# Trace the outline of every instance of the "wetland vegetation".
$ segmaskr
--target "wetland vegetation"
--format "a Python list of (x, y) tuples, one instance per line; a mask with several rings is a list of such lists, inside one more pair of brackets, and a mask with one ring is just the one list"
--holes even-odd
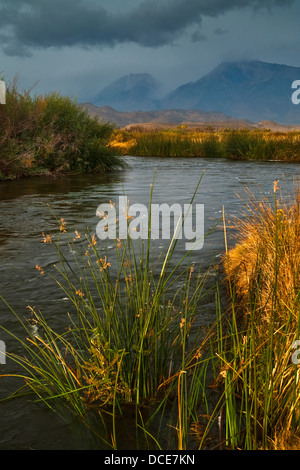
[[(238, 228), (235, 247), (226, 250), (219, 265), (202, 272), (189, 258), (188, 252), (174, 267), (171, 262), (178, 241), (172, 238), (168, 252), (154, 259), (150, 241), (142, 241), (138, 247), (131, 238), (115, 241), (114, 249), (108, 251), (103, 243), (99, 243), (94, 234), (69, 233), (64, 220), (57, 220), (57, 235), (44, 235), (43, 242), (51, 245), (59, 256), (59, 263), (49, 270), (37, 265), (37, 269), (42, 276), (49, 274), (72, 303), (74, 312), (69, 315), (69, 327), (63, 331), (56, 330), (41, 313), (30, 306), (27, 321), (12, 311), (24, 327), (26, 340), (14, 337), (21, 345), (25, 354), (8, 354), (21, 370), (11, 376), (21, 378), (24, 383), (10, 398), (31, 394), (55, 411), (58, 403), (63, 403), (90, 428), (89, 413), (95, 413), (99, 424), (93, 429), (103, 445), (118, 450), (118, 421), (130, 411), (140, 448), (157, 449), (290, 449), (299, 447), (300, 406), (298, 361), (292, 361), (295, 345), (300, 333), (299, 311), (300, 299), (300, 200), (299, 189), (289, 201), (282, 200), (275, 180), (272, 200), (256, 200), (250, 194), (247, 217), (223, 222), (226, 245), (228, 225)], [(206, 280), (210, 272), (217, 278), (214, 287), (216, 317), (214, 323), (206, 328), (198, 327), (199, 303), (207, 295)], [(221, 298), (221, 287), (225, 281), (228, 299)], [(99, 430), (102, 426), (108, 430), (105, 437)], [(62, 246), (63, 237), (68, 243)]]
[(122, 165), (122, 163), (109, 148), (108, 144), (114, 130), (112, 126), (106, 123), (101, 123), (96, 119), (90, 117), (87, 112), (79, 108), (75, 100), (54, 92), (44, 96), (38, 95), (33, 97), (32, 90), (18, 91), (17, 81), (15, 80), (7, 86), (5, 105), (0, 105), (0, 180), (13, 179), (29, 176), (42, 175), (57, 175), (69, 173), (99, 171), (103, 172)]
[(116, 149), (119, 153), (143, 156), (176, 157), (192, 157), (225, 158), (251, 160), (300, 162), (300, 131), (280, 132), (273, 132), (268, 129), (256, 130), (242, 129), (238, 130), (226, 129), (217, 131), (210, 128), (204, 130), (190, 130), (181, 125), (179, 129), (151, 130), (145, 130), (138, 126), (129, 131), (120, 130), (116, 131), (110, 145)]
[[(96, 434), (104, 447), (119, 449), (118, 420), (131, 411), (137, 447), (152, 449), (294, 449), (300, 446), (300, 401), (298, 356), (294, 353), (300, 334), (300, 203), (299, 184), (290, 200), (280, 197), (278, 182), (274, 181), (272, 200), (257, 200), (250, 194), (246, 217), (228, 221), (223, 217), (225, 242), (229, 225), (236, 230), (235, 247), (226, 250), (219, 265), (213, 265), (204, 273), (190, 260), (188, 252), (178, 263), (172, 264), (177, 242), (173, 238), (166, 253), (154, 258), (150, 239), (137, 244), (129, 237), (125, 240), (115, 240), (113, 251), (99, 242), (93, 233), (70, 232), (64, 220), (57, 219), (57, 234), (44, 234), (42, 242), (52, 245), (59, 261), (48, 269), (35, 265), (41, 276), (50, 275), (72, 304), (74, 310), (68, 315), (69, 327), (62, 331), (52, 326), (48, 318), (29, 305), (26, 320), (2, 300), (24, 329), (25, 336), (20, 337), (2, 327), (21, 347), (23, 354), (8, 351), (7, 356), (19, 370), (11, 374), (2, 374), (1, 379), (21, 380), (19, 388), (2, 402), (27, 396), (42, 402), (55, 411), (62, 403)], [(300, 162), (300, 132), (277, 133), (266, 130), (188, 131), (184, 129), (145, 132), (140, 129), (130, 131), (116, 130), (109, 124), (101, 124), (79, 109), (74, 101), (56, 94), (32, 98), (29, 92), (19, 92), (15, 82), (8, 87), (7, 105), (0, 107), (0, 179), (11, 179), (34, 175), (103, 171), (122, 166), (122, 158), (115, 155), (178, 157), (199, 157)], [(198, 323), (200, 301), (213, 290), (205, 285), (208, 275), (216, 276), (213, 291), (216, 315), (214, 323), (205, 328)], [(96, 418), (96, 425), (91, 426), (90, 413)], [(220, 292), (226, 286), (226, 299)]]
[(198, 157), (288, 161), (300, 162), (300, 131), (273, 132), (268, 129), (262, 130), (233, 129), (215, 130), (209, 127), (205, 130), (191, 130), (184, 126), (170, 129), (145, 131), (142, 127), (133, 128), (129, 131), (116, 128), (110, 123), (101, 123), (77, 105), (76, 100), (54, 93), (43, 96), (32, 94), (32, 90), (19, 91), (15, 80), (7, 86), (6, 105), (0, 105), (0, 180), (15, 179), (29, 176), (44, 175), (61, 175), (84, 172), (105, 172), (123, 165), (121, 155), (171, 157)]

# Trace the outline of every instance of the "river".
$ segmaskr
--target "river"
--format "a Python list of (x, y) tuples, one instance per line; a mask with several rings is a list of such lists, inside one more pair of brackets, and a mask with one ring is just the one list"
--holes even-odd
[[(57, 256), (52, 247), (41, 242), (43, 233), (51, 233), (58, 228), (53, 213), (59, 218), (65, 218), (69, 232), (82, 229), (87, 225), (94, 234), (99, 219), (95, 213), (99, 204), (115, 201), (123, 194), (127, 196), (130, 204), (139, 203), (148, 206), (151, 182), (155, 171), (155, 178), (153, 202), (170, 204), (177, 203), (182, 205), (190, 202), (202, 171), (204, 175), (193, 204), (204, 204), (205, 233), (216, 224), (216, 229), (205, 239), (203, 249), (192, 252), (192, 261), (206, 268), (213, 262), (217, 261), (224, 250), (224, 234), (222, 228), (222, 213), (224, 208), (226, 219), (239, 214), (244, 207), (245, 188), (248, 188), (260, 197), (273, 197), (273, 182), (277, 179), (284, 194), (292, 193), (295, 178), (299, 183), (300, 165), (277, 162), (235, 161), (220, 159), (203, 159), (131, 157), (124, 157), (129, 165), (127, 169), (114, 171), (106, 175), (80, 175), (61, 178), (34, 178), (0, 183), (0, 293), (11, 307), (21, 316), (28, 316), (28, 305), (41, 310), (57, 328), (61, 326), (69, 307), (64, 295), (52, 281), (43, 276), (35, 269), (36, 265), (47, 267), (58, 261)], [(0, 406), (0, 449), (97, 449), (99, 444), (84, 427), (68, 416), (64, 420), (40, 403), (33, 403), (25, 398)], [(23, 334), (19, 324), (6, 306), (0, 303), (0, 321), (2, 326), (19, 336)], [(213, 321), (215, 310), (214, 300), (208, 298), (203, 309), (203, 324)], [(0, 337), (10, 352), (18, 352), (18, 343), (0, 330)], [(1, 398), (14, 389), (13, 381), (1, 378)], [(9, 360), (0, 366), (0, 373), (5, 374), (13, 371), (13, 366)], [(178, 247), (177, 260), (184, 254), (184, 246), (181, 242)], [(166, 240), (157, 240), (159, 246), (166, 246)]]

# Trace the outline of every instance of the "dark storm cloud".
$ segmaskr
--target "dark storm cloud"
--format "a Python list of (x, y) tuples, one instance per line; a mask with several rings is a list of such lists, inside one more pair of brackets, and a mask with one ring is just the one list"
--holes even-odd
[(130, 42), (149, 47), (156, 47), (171, 44), (183, 34), (192, 26), (197, 26), (197, 33), (191, 33), (192, 40), (203, 39), (199, 30), (203, 17), (216, 17), (234, 9), (242, 9), (248, 7), (253, 9), (270, 8), (290, 5), (293, 0), (236, 0), (145, 0), (135, 7), (128, 9), (128, 3), (125, 10), (120, 9), (113, 12), (104, 7), (102, 1), (64, 0), (0, 0), (0, 37), (2, 48), (7, 55), (28, 55), (33, 48), (42, 48), (72, 46), (88, 47), (99, 46), (113, 46), (119, 43)]
[(230, 32), (227, 30), (219, 27), (215, 29), (214, 34), (218, 36), (221, 36), (225, 34), (227, 34)]

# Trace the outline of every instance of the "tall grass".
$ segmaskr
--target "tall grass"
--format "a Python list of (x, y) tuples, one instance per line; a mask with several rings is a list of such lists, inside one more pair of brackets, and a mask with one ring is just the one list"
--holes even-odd
[(19, 92), (16, 79), (11, 83), (7, 83), (6, 104), (0, 106), (0, 179), (12, 179), (35, 174), (98, 171), (103, 171), (122, 165), (122, 163), (108, 145), (114, 130), (108, 123), (101, 124), (77, 106), (76, 101), (68, 97), (62, 96), (55, 92), (44, 96), (38, 95), (33, 97), (31, 89)]
[(223, 152), (219, 144), (219, 139), (217, 135), (213, 134), (204, 134), (198, 135), (194, 134), (190, 135), (185, 132), (144, 132), (146, 133), (135, 134), (135, 144), (130, 149), (130, 153), (133, 155), (168, 157), (221, 157)]
[[(189, 427), (191, 422), (197, 420), (197, 409), (203, 404), (207, 367), (206, 354), (209, 354), (209, 343), (203, 340), (203, 329), (196, 324), (201, 311), (201, 301), (208, 292), (206, 285), (207, 273), (198, 272), (189, 261), (188, 253), (176, 263), (172, 263), (177, 241), (173, 238), (164, 257), (153, 257), (150, 237), (138, 245), (128, 236), (126, 240), (115, 240), (115, 250), (109, 250), (91, 234), (69, 234), (63, 221), (58, 221), (60, 231), (56, 238), (45, 235), (45, 241), (51, 243), (59, 255), (60, 262), (56, 267), (57, 275), (50, 274), (72, 303), (74, 312), (69, 314), (69, 328), (65, 331), (54, 331), (43, 316), (32, 308), (30, 322), (34, 322), (38, 332), (33, 334), (29, 326), (22, 322), (29, 340), (21, 342), (25, 355), (9, 355), (24, 370), (20, 375), (25, 379), (26, 385), (45, 403), (53, 409), (58, 400), (63, 401), (74, 413), (83, 418), (88, 410), (95, 409), (106, 414), (111, 406), (112, 426), (111, 446), (117, 449), (116, 419), (123, 406), (134, 406), (137, 425), (153, 444), (158, 442), (161, 435), (157, 429), (152, 433), (154, 421), (162, 422), (169, 413), (168, 423), (171, 437), (175, 431), (178, 448), (186, 449), (190, 438)], [(147, 405), (152, 407), (152, 416), (145, 421), (142, 408)], [(44, 267), (36, 266), (40, 273), (45, 276)], [(149, 231), (151, 231), (151, 218), (149, 214)]]
[[(167, 253), (162, 257), (154, 255), (150, 237), (138, 244), (129, 236), (124, 240), (116, 240), (114, 249), (108, 249), (91, 234), (69, 233), (64, 221), (58, 220), (58, 233), (56, 237), (45, 236), (44, 241), (52, 244), (60, 258), (52, 277), (72, 303), (73, 309), (68, 315), (68, 328), (60, 331), (51, 328), (49, 320), (31, 307), (27, 323), (13, 311), (24, 327), (26, 341), (10, 333), (23, 346), (24, 354), (7, 354), (20, 368), (19, 376), (26, 382), (14, 396), (31, 391), (48, 406), (54, 409), (62, 402), (86, 423), (88, 412), (95, 411), (100, 425), (93, 430), (104, 439), (99, 428), (106, 419), (111, 420), (104, 445), (119, 449), (118, 419), (129, 410), (134, 410), (134, 426), (138, 437), (136, 445), (151, 449), (205, 449), (209, 448), (258, 450), (265, 449), (289, 449), (299, 447), (300, 413), (299, 366), (292, 358), (300, 332), (300, 202), (299, 189), (289, 201), (279, 195), (278, 182), (274, 182), (273, 199), (257, 200), (250, 197), (246, 215), (231, 222), (238, 231), (235, 248), (227, 249), (227, 221), (224, 215), (224, 231), (226, 250), (222, 263), (228, 295), (225, 303), (218, 284), (210, 288), (216, 298), (216, 321), (205, 330), (199, 324), (203, 297), (209, 293), (206, 281), (209, 272), (203, 273), (190, 263), (188, 253), (177, 262), (173, 262), (177, 240), (172, 238)], [(36, 266), (42, 276), (47, 272), (42, 266)]]
[(224, 133), (222, 140), (222, 142), (224, 149), (224, 155), (228, 157), (244, 159), (265, 160), (273, 160), (296, 161), (300, 161), (300, 133), (294, 131), (285, 133), (254, 130), (256, 131), (239, 130), (241, 131), (232, 131)]
[(124, 132), (126, 131), (117, 131), (112, 142), (113, 146), (118, 149), (122, 154), (127, 153), (133, 155), (148, 156), (171, 157), (197, 157), (242, 159), (267, 160), (300, 161), (300, 132), (291, 132), (284, 133), (259, 130), (235, 130), (225, 129), (224, 131), (202, 132), (177, 130), (151, 131), (146, 132), (138, 131)]
[(274, 182), (274, 200), (257, 201), (252, 198), (248, 206), (248, 215), (235, 221), (239, 231), (237, 245), (227, 253), (224, 263), (232, 300), (228, 322), (228, 353), (224, 348), (219, 357), (223, 363), (223, 374), (226, 399), (226, 435), (227, 441), (232, 447), (241, 446), (248, 449), (261, 449), (296, 448), (299, 444), (299, 426), (300, 422), (298, 365), (292, 361), (294, 342), (299, 339), (300, 275), (300, 207), (299, 188), (291, 200), (286, 201), (279, 194), (278, 182)]

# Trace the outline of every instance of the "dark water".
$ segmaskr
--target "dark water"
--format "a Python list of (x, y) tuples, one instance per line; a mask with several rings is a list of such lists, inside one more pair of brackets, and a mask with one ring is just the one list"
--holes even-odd
[[(35, 178), (14, 182), (0, 183), (0, 294), (20, 316), (28, 316), (27, 305), (40, 309), (44, 315), (51, 319), (53, 326), (60, 327), (65, 320), (69, 307), (64, 294), (55, 284), (37, 272), (35, 265), (46, 267), (58, 262), (57, 255), (50, 245), (41, 243), (42, 233), (57, 233), (57, 225), (52, 212), (59, 218), (64, 218), (69, 231), (82, 230), (87, 226), (95, 234), (98, 219), (95, 212), (99, 204), (117, 200), (123, 193), (128, 197), (130, 204), (139, 203), (149, 206), (150, 185), (156, 168), (153, 202), (172, 204), (176, 202), (182, 205), (189, 203), (201, 175), (205, 171), (194, 204), (205, 204), (205, 232), (217, 223), (217, 227), (205, 240), (203, 249), (192, 252), (192, 261), (206, 268), (224, 252), (224, 236), (221, 222), (223, 207), (227, 217), (238, 215), (244, 204), (237, 195), (244, 197), (247, 187), (259, 196), (273, 197), (273, 181), (277, 179), (284, 193), (288, 194), (292, 192), (294, 180), (300, 177), (300, 166), (296, 164), (228, 161), (221, 159), (171, 159), (126, 157), (130, 167), (105, 176), (93, 175), (77, 176), (58, 179), (46, 178)], [(22, 399), (0, 407), (0, 449), (88, 449), (99, 448), (99, 443), (86, 428), (79, 424), (70, 416), (66, 415), (64, 420), (43, 405)], [(6, 306), (0, 304), (0, 321), (2, 326), (18, 335), (24, 334), (19, 324)], [(215, 307), (213, 298), (207, 299), (203, 308), (202, 320), (205, 325), (214, 319)], [(10, 352), (18, 352), (18, 343), (0, 332), (0, 340), (5, 341), (7, 348)], [(14, 383), (1, 379), (0, 395), (4, 396), (14, 388)], [(0, 365), (0, 373), (9, 373), (13, 367), (8, 359), (5, 365)], [(184, 254), (184, 245), (179, 243), (177, 259)], [(130, 445), (130, 437), (128, 433), (122, 446)], [(164, 241), (158, 240), (158, 245), (164, 247)]]

